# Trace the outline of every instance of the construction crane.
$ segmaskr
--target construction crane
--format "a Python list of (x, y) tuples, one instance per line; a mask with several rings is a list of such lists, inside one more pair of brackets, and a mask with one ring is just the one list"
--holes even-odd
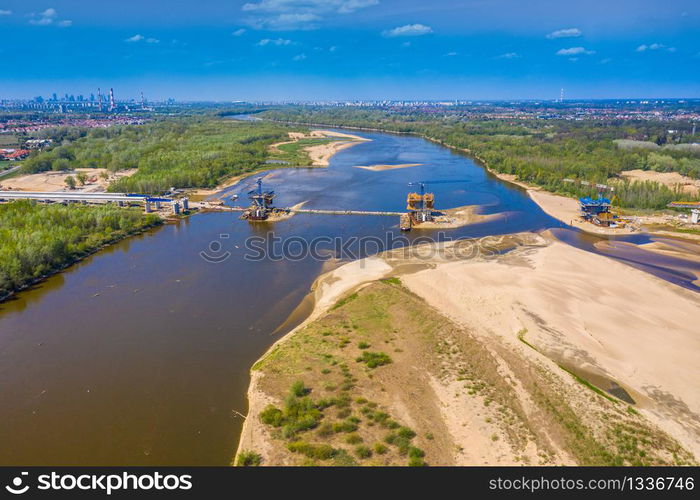
[(275, 194), (273, 190), (263, 191), (262, 184), (262, 177), (256, 180), (257, 188), (248, 192), (248, 197), (252, 202), (251, 206), (247, 212), (246, 218), (250, 220), (265, 220), (274, 207), (272, 205)]

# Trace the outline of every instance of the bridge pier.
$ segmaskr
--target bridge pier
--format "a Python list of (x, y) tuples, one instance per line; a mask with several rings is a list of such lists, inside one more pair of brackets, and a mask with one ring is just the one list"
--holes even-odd
[(144, 203), (144, 209), (145, 213), (151, 213), (152, 211), (151, 202), (147, 200)]

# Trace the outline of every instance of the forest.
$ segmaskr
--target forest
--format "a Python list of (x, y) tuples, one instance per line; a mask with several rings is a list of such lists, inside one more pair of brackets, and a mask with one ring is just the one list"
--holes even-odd
[[(286, 106), (261, 111), (257, 116), (278, 121), (360, 127), (415, 134), (467, 152), (496, 172), (516, 175), (520, 180), (540, 186), (550, 191), (571, 196), (596, 196), (596, 188), (564, 180), (571, 179), (614, 186), (623, 207), (647, 209), (663, 209), (670, 201), (696, 199), (683, 194), (679, 190), (653, 182), (628, 181), (620, 177), (621, 171), (638, 169), (680, 173), (694, 179), (700, 178), (700, 148), (687, 144), (670, 144), (667, 131), (669, 123), (641, 121), (570, 121), (560, 120), (468, 119), (449, 113), (437, 115), (414, 111), (406, 112), (382, 109), (360, 109)], [(618, 140), (628, 140), (620, 145)]]
[(223, 178), (252, 171), (264, 167), (271, 154), (267, 148), (270, 144), (288, 139), (289, 127), (267, 123), (257, 123), (202, 117), (190, 117), (157, 121), (142, 125), (119, 126), (89, 130), (77, 129), (66, 131), (55, 129), (53, 135), (61, 134), (63, 138), (54, 138), (55, 147), (32, 155), (24, 162), (23, 169), (26, 174), (50, 170), (70, 170), (76, 168), (106, 168), (113, 172), (129, 169), (138, 169), (134, 175), (121, 178), (110, 185), (110, 191), (155, 194), (174, 188), (215, 187)]
[(17, 201), (0, 205), (0, 301), (11, 293), (35, 281), (80, 259), (103, 245), (144, 229), (161, 223), (160, 217), (154, 214), (144, 214), (138, 209), (128, 209), (112, 206), (44, 205), (31, 201)]

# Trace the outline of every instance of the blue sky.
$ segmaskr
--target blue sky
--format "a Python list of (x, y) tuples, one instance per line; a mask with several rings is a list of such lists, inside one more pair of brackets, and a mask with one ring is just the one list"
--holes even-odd
[(700, 97), (700, 0), (645, 1), (483, 0), (138, 0), (0, 0), (0, 58), (4, 72), (0, 80), (0, 98), (70, 93), (85, 94), (113, 86), (118, 97), (136, 97), (142, 89), (147, 97), (197, 100), (434, 99), (482, 99), (555, 98), (563, 86), (567, 98), (648, 97)]

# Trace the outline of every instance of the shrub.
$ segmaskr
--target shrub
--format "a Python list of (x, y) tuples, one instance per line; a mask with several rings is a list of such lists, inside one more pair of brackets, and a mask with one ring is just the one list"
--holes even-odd
[(282, 415), (282, 411), (272, 405), (268, 405), (264, 411), (260, 413), (260, 418), (263, 423), (267, 425), (271, 425), (275, 427), (281, 427), (283, 419)]
[(337, 449), (334, 458), (333, 456), (333, 461), (332, 465), (337, 466), (357, 466), (358, 462), (349, 454), (348, 454), (346, 450), (342, 449)]
[(383, 444), (379, 442), (378, 442), (374, 444), (374, 452), (380, 455), (386, 454), (388, 451), (388, 447)]
[(410, 439), (415, 438), (416, 434), (413, 430), (407, 427), (401, 427), (398, 431), (398, 435), (405, 438)]
[(394, 439), (393, 444), (398, 448), (399, 454), (403, 456), (407, 455), (411, 447), (410, 439), (403, 437), (399, 436)]
[(409, 457), (414, 458), (422, 458), (425, 456), (425, 452), (419, 448), (412, 446), (411, 448), (410, 446), (408, 453)]
[(358, 345), (359, 348), (362, 349), (366, 349), (372, 346), (369, 343), (365, 342), (360, 342)]
[(287, 447), (291, 452), (301, 454), (309, 458), (313, 458), (323, 460), (331, 459), (337, 452), (333, 447), (327, 444), (320, 444), (316, 445), (302, 441), (296, 441), (288, 444)]
[(420, 467), (427, 466), (427, 463), (420, 458), (416, 457), (411, 457), (408, 462), (408, 466), (413, 467)]
[(317, 432), (318, 435), (322, 437), (326, 437), (331, 435), (334, 434), (333, 425), (327, 422), (322, 424), (319, 428)]
[(303, 381), (297, 379), (292, 385), (290, 391), (294, 396), (299, 397), (305, 396), (311, 391), (305, 386)]
[(358, 362), (364, 362), (369, 368), (373, 369), (379, 366), (388, 364), (392, 362), (391, 358), (387, 354), (380, 352), (370, 352), (366, 351), (362, 353), (362, 355), (355, 360)]
[(363, 459), (372, 457), (372, 452), (369, 447), (362, 445), (360, 445), (355, 448), (355, 452), (358, 457)]
[(242, 450), (238, 456), (236, 461), (236, 465), (245, 467), (254, 466), (259, 466), (262, 461), (261, 455), (249, 450)]
[(363, 442), (362, 438), (359, 434), (355, 433), (351, 433), (345, 438), (346, 443), (351, 444), (357, 444)]
[(348, 433), (356, 431), (358, 427), (356, 423), (346, 420), (342, 422), (335, 422), (333, 425), (333, 430), (337, 433), (344, 432)]

